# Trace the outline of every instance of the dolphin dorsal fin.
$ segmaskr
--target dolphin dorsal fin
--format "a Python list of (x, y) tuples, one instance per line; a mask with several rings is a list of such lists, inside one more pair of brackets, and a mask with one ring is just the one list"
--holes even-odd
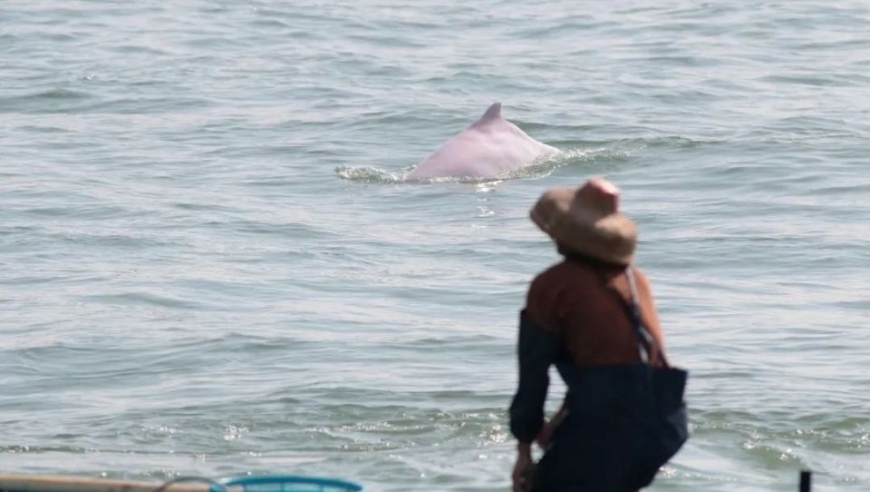
[(482, 125), (494, 120), (501, 119), (501, 112), (502, 104), (499, 102), (494, 102), (485, 112), (474, 124), (477, 125)]

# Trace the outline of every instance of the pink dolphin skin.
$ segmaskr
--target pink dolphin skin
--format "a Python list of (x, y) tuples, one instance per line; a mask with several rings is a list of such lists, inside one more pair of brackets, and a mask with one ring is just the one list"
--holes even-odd
[(447, 141), (414, 168), (406, 177), (411, 180), (444, 177), (495, 178), (501, 177), (511, 171), (532, 163), (541, 157), (558, 153), (558, 149), (537, 141), (530, 137), (518, 127), (501, 116), (501, 102), (494, 102), (480, 118), (464, 130)]

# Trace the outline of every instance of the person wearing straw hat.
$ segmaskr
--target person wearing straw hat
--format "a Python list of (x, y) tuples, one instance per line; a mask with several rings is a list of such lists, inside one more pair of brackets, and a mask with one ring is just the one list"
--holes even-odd
[[(618, 209), (619, 190), (609, 181), (595, 177), (578, 187), (554, 187), (545, 191), (529, 212), (531, 220), (552, 239), (564, 259), (540, 273), (530, 283), (524, 308), (520, 311), (518, 349), (519, 381), (509, 409), (511, 434), (518, 440), (518, 454), (512, 475), (513, 491), (635, 492), (651, 484), (660, 466), (672, 458), (688, 438), (686, 406), (683, 397), (688, 372), (670, 365), (665, 354), (665, 344), (648, 278), (633, 263), (638, 234), (635, 222)], [(548, 369), (554, 364), (568, 389), (560, 409), (551, 421), (544, 422), (544, 407), (549, 384)], [(545, 452), (537, 464), (532, 459), (532, 442), (537, 442)]]

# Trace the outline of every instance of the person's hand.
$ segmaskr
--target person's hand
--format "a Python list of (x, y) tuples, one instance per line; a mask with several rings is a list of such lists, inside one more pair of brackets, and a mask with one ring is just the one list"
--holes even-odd
[(564, 419), (568, 412), (562, 407), (553, 418), (548, 421), (544, 424), (535, 441), (541, 449), (545, 449), (548, 447), (551, 441), (553, 433), (558, 426)]
[(546, 422), (539, 433), (535, 440), (536, 444), (542, 449), (546, 449), (550, 442), (554, 428), (555, 427), (554, 423), (551, 419), (550, 421)]
[(532, 465), (532, 461), (530, 445), (523, 445), (521, 444), (513, 470), (512, 475), (512, 492), (526, 492), (527, 488), (526, 479), (527, 468)]

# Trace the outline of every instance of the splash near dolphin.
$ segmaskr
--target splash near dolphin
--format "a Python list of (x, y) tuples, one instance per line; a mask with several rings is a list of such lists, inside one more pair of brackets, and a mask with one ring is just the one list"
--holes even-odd
[(535, 140), (518, 127), (501, 116), (501, 102), (494, 102), (480, 118), (462, 131), (448, 140), (417, 165), (405, 178), (411, 180), (451, 177), (464, 178), (499, 178), (515, 170), (559, 153), (558, 149)]

